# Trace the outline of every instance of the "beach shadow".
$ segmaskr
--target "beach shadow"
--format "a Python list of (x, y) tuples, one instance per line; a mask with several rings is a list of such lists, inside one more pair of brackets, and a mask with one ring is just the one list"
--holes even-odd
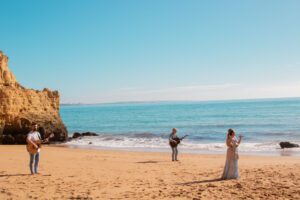
[(158, 163), (163, 161), (153, 161), (149, 160), (151, 161), (143, 161), (137, 162), (135, 163), (144, 164), (153, 164)]
[(2, 174), (1, 176), (0, 174), (0, 178), (5, 177), (15, 177), (30, 176), (51, 176), (51, 174), (46, 174), (42, 175), (40, 174), (36, 175), (26, 174)]
[(185, 186), (189, 185), (198, 184), (209, 183), (223, 181), (222, 179), (218, 178), (216, 179), (205, 180), (199, 181), (195, 181), (182, 183), (178, 183), (175, 185), (185, 185)]
[(0, 179), (2, 177), (9, 177), (22, 176), (29, 176), (32, 174), (2, 174), (4, 175), (0, 175)]

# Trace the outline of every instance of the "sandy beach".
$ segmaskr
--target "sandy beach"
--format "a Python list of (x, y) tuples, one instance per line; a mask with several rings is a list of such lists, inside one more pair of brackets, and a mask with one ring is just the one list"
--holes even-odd
[(41, 153), (39, 175), (29, 175), (28, 162), (28, 155), (24, 145), (12, 146), (0, 146), (1, 155), (0, 176), (0, 199), (300, 199), (300, 157), (258, 156), (241, 156), (239, 161), (241, 178), (237, 180), (219, 181), (225, 161), (225, 155), (179, 154), (180, 162), (171, 162), (169, 153), (156, 153), (76, 149), (48, 146), (44, 146)]

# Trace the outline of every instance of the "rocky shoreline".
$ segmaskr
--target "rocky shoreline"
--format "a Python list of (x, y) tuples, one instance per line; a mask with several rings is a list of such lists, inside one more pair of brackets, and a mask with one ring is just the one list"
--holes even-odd
[(99, 135), (93, 132), (85, 132), (81, 133), (77, 132), (74, 132), (72, 137), (70, 139), (69, 137), (69, 141), (71, 139), (81, 138), (85, 136), (97, 136)]

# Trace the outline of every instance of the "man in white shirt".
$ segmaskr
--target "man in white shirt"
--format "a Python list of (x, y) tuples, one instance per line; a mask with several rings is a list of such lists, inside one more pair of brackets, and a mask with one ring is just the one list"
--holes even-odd
[[(30, 158), (29, 166), (31, 174), (37, 174), (38, 172), (38, 165), (39, 161), (40, 151), (39, 145), (41, 141), (41, 137), (39, 132), (36, 130), (38, 130), (38, 126), (36, 123), (32, 123), (32, 128), (30, 132), (28, 133), (27, 137), (27, 141), (28, 145), (31, 145), (35, 148), (33, 149), (37, 149), (37, 151), (35, 153), (29, 152)], [(33, 166), (34, 163), (34, 168)]]

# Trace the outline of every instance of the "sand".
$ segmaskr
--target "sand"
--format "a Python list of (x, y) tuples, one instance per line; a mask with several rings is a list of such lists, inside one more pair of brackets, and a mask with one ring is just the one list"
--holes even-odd
[(170, 162), (170, 154), (166, 153), (133, 152), (119, 151), (75, 149), (58, 147), (44, 146), (42, 150), (41, 155), (39, 175), (29, 175), (28, 162), (29, 157), (24, 146), (0, 146), (1, 163), (0, 168), (0, 199), (120, 199), (236, 199), (300, 199), (300, 157), (258, 156), (241, 156), (239, 161), (241, 178), (237, 180), (222, 181), (218, 180), (222, 173), (226, 155), (179, 154), (179, 162)]

